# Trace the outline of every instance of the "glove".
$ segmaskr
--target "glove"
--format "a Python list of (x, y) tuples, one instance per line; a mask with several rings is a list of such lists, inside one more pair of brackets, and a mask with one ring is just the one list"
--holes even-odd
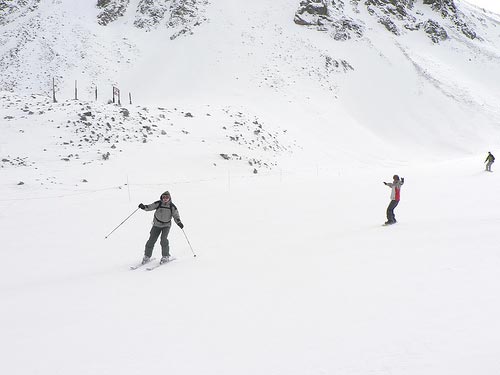
[(382, 183), (385, 185), (387, 185), (387, 183), (385, 182)]
[(404, 182), (404, 178), (402, 176), (401, 180), (403, 184)]
[(145, 210), (143, 209), (145, 209), (145, 205), (142, 203), (141, 202), (138, 206), (138, 208)]
[(183, 229), (184, 225), (182, 222), (179, 222), (178, 226), (182, 229)]

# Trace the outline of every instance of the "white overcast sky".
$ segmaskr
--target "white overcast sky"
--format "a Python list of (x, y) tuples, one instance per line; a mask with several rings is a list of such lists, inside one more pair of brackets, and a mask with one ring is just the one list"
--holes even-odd
[(494, 12), (500, 14), (500, 0), (464, 0), (467, 2)]

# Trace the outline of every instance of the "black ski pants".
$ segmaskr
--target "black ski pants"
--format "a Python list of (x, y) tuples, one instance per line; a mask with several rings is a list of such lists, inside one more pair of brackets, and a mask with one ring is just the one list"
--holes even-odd
[(160, 242), (162, 250), (162, 256), (169, 256), (169, 243), (168, 236), (170, 228), (170, 225), (166, 227), (162, 227), (152, 226), (150, 232), (150, 236), (145, 246), (145, 256), (151, 257), (155, 243), (160, 235), (161, 233), (161, 238)]
[(393, 200), (392, 199), (388, 207), (387, 208), (387, 218), (388, 222), (392, 222), (390, 223), (396, 222), (396, 219), (394, 214), (394, 210), (400, 201)]

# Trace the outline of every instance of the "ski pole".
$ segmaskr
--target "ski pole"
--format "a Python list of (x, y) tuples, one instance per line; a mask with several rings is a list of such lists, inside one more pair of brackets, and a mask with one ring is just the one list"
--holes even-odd
[(105, 239), (106, 239), (117, 229), (134, 214), (136, 213), (139, 208), (138, 208), (135, 210), (124, 220), (115, 228), (106, 236), (105, 235)]
[(196, 255), (193, 249), (187, 236), (183, 228), (182, 230), (187, 241), (194, 256), (195, 258), (196, 256)]

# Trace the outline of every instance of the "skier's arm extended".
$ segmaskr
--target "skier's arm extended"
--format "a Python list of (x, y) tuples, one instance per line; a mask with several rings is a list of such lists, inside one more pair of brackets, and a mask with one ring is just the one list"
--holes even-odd
[(148, 205), (144, 205), (144, 206), (143, 210), (148, 211), (156, 210), (160, 204), (161, 203), (159, 200)]

